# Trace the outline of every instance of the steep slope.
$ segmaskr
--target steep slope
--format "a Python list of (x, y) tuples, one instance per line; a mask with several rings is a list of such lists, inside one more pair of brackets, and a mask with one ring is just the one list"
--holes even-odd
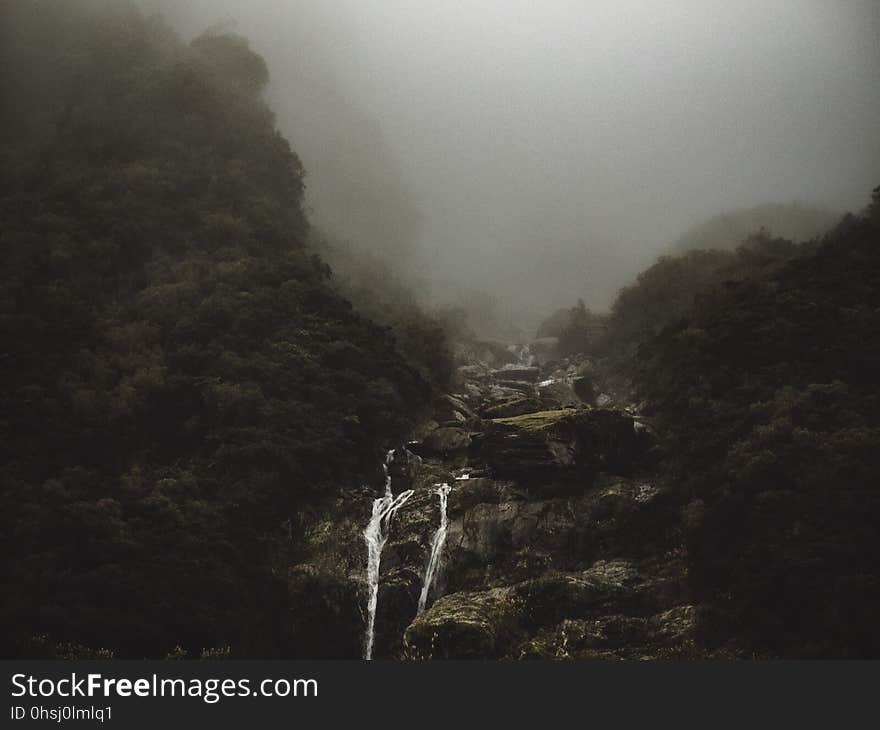
[(880, 600), (880, 582), (875, 558), (878, 548), (876, 526), (880, 517), (880, 430), (878, 394), (880, 367), (880, 232), (877, 226), (880, 189), (866, 215), (846, 218), (814, 252), (744, 279), (707, 289), (683, 320), (641, 346), (639, 381), (657, 416), (659, 430), (668, 435), (665, 477), (689, 504), (685, 510), (692, 582), (700, 598), (716, 607), (719, 627), (750, 642), (756, 651), (785, 656), (877, 657), (880, 643), (874, 611)]
[(310, 544), (290, 573), (291, 605), (291, 656), (353, 658), (363, 655), (368, 632), (374, 658), (605, 658), (699, 657), (697, 608), (688, 601), (677, 501), (657, 485), (653, 476), (649, 427), (624, 404), (600, 409), (572, 389), (590, 364), (584, 359), (531, 368), (526, 348), (522, 362), (503, 365), (490, 356), (460, 366), (460, 391), (437, 399), (422, 438), (396, 450), (389, 463), (390, 489), (398, 506), (385, 526), (380, 562), (371, 578), (378, 578), (374, 624), (366, 615), (370, 595), (364, 537), (375, 492), (354, 489), (334, 507), (315, 514), (309, 530)]
[[(260, 96), (269, 74), (263, 61), (238, 37), (206, 34), (186, 47), (159, 22), (128, 11), (90, 16), (87, 4), (35, 2), (4, 10), (19, 32), (3, 49), (3, 88), (15, 96), (19, 116), (5, 124), (0, 169), (0, 377), (4, 385), (0, 401), (0, 495), (4, 655), (80, 654), (105, 646), (120, 656), (162, 656), (179, 644), (183, 651), (214, 647), (240, 655), (274, 655), (279, 649), (286, 603), (283, 569), (300, 543), (298, 521), (305, 499), (314, 504), (326, 490), (370, 474), (383, 441), (403, 436), (431, 390), (399, 353), (392, 334), (360, 316), (328, 283), (329, 269), (304, 246), (308, 225), (302, 210), (303, 170)], [(19, 83), (26, 69), (35, 83)]]
[(702, 305), (700, 297), (713, 286), (750, 278), (779, 266), (789, 259), (808, 254), (814, 248), (813, 244), (800, 246), (786, 239), (772, 237), (763, 233), (747, 237), (732, 251), (707, 250), (697, 249), (675, 256), (663, 256), (652, 266), (638, 275), (636, 282), (622, 289), (614, 301), (605, 337), (597, 344), (625, 363), (632, 358), (639, 346)]

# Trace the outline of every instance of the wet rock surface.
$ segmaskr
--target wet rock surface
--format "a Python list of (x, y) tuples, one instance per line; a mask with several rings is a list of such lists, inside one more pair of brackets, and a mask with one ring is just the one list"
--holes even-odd
[(417, 447), (418, 453), (425, 455), (431, 455), (442, 456), (467, 450), (471, 442), (471, 435), (465, 428), (444, 426), (437, 429), (427, 435)]
[[(460, 383), (455, 393), (437, 399), (429, 422), (389, 469), (395, 495), (408, 488), (414, 493), (394, 516), (381, 557), (373, 657), (380, 658), (652, 658), (696, 655), (698, 613), (685, 588), (678, 504), (653, 481), (649, 465), (658, 440), (632, 405), (597, 407), (594, 397), (603, 387), (590, 362), (536, 363), (527, 349), (506, 350), (491, 346), (492, 361), (476, 359), (459, 368)], [(309, 555), (289, 573), (291, 654), (307, 656), (325, 639), (335, 656), (359, 657), (363, 644), (366, 596), (364, 530), (375, 488), (341, 498), (334, 513), (317, 522)], [(419, 597), (440, 513), (436, 487), (448, 482), (448, 526), (438, 572), (429, 590), (426, 610), (418, 614)], [(515, 352), (514, 362), (503, 362), (505, 352)]]
[(489, 420), (480, 450), (480, 456), (498, 475), (528, 478), (550, 476), (572, 476), (578, 474), (592, 474), (608, 470), (624, 473), (632, 470), (637, 460), (635, 449), (635, 433), (631, 416), (616, 411), (585, 408), (578, 409), (561, 409), (522, 414), (518, 416)]

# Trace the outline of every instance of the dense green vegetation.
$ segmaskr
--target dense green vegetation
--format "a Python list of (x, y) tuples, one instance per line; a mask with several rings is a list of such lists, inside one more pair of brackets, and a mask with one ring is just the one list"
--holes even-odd
[[(0, 151), (0, 380), (0, 534), (3, 655), (86, 655), (103, 646), (121, 656), (161, 656), (214, 648), (238, 656), (274, 655), (282, 644), (287, 606), (285, 570), (297, 548), (300, 507), (336, 486), (362, 481), (374, 471), (380, 447), (406, 434), (418, 409), (430, 400), (430, 385), (447, 377), (425, 357), (406, 360), (391, 330), (367, 320), (332, 286), (329, 269), (306, 244), (309, 227), (302, 210), (303, 171), (260, 95), (269, 75), (263, 61), (237, 36), (207, 34), (184, 46), (161, 22), (127, 11), (92, 16), (77, 3), (33, 2), (5, 9), (2, 60), (3, 130)], [(411, 354), (424, 333), (428, 350), (443, 352), (442, 333), (413, 316), (403, 337)]]
[(693, 588), (700, 600), (716, 609), (711, 623), (725, 635), (734, 634), (755, 652), (786, 656), (869, 657), (880, 653), (875, 607), (880, 604), (880, 578), (875, 557), (880, 549), (877, 527), (880, 522), (880, 409), (880, 187), (865, 215), (847, 217), (819, 243), (802, 246), (770, 240), (741, 248), (735, 255), (695, 252), (661, 261), (618, 299), (612, 319), (616, 338), (639, 345), (636, 361), (637, 380), (667, 438), (664, 476), (682, 497)]
[(538, 337), (549, 336), (558, 338), (557, 355), (564, 357), (580, 353), (589, 353), (601, 351), (607, 339), (607, 316), (594, 313), (586, 307), (583, 300), (578, 300), (576, 307), (559, 310), (539, 326)]
[(624, 362), (630, 361), (640, 345), (701, 306), (700, 299), (710, 287), (751, 277), (780, 265), (790, 258), (803, 255), (811, 250), (810, 246), (797, 246), (788, 241), (760, 233), (751, 236), (734, 251), (696, 249), (677, 256), (663, 256), (652, 266), (638, 276), (636, 283), (621, 290), (613, 304), (609, 320), (609, 332), (598, 348)]

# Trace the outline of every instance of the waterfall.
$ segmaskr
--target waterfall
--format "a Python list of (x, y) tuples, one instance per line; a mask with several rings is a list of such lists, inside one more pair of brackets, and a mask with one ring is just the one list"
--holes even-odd
[(381, 553), (388, 538), (390, 523), (395, 513), (412, 495), (412, 490), (405, 491), (395, 497), (392, 492), (392, 479), (389, 468), (394, 459), (395, 450), (391, 449), (386, 455), (383, 465), (385, 480), (385, 494), (373, 502), (371, 517), (364, 532), (368, 553), (367, 571), (368, 595), (368, 616), (365, 641), (364, 658), (369, 661), (372, 656), (375, 620), (378, 596), (380, 564)]
[(531, 346), (528, 344), (517, 344), (513, 345), (509, 345), (507, 350), (517, 358), (517, 362), (506, 365), (501, 369), (514, 369), (524, 367), (531, 367), (535, 365), (535, 357), (531, 351)]
[(447, 498), (450, 488), (449, 483), (435, 484), (440, 502), (440, 521), (439, 526), (433, 537), (429, 559), (424, 578), (418, 605), (417, 613), (421, 613), (425, 608), (429, 591), (437, 571), (445, 542), (447, 529)]

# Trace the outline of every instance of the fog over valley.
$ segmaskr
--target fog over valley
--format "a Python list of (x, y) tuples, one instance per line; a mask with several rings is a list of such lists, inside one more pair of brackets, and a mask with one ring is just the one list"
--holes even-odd
[[(880, 658), (880, 45), (880, 3), (873, 0), (29, 0), (0, 1), (0, 658), (26, 659), (739, 660)], [(463, 700), (431, 680), (421, 708)], [(364, 675), (357, 697), (378, 697), (389, 685)], [(544, 693), (535, 708), (561, 708)]]
[(606, 309), (617, 290), (689, 228), (718, 213), (762, 204), (798, 202), (839, 211), (862, 208), (880, 166), (880, 50), (880, 13), (871, 1), (830, 5), (825, 2), (541, 2), (486, 0), (480, 2), (259, 0), (244, 4), (230, 0), (151, 1), (187, 36), (218, 23), (244, 35), (267, 60), (271, 76), (269, 96), (282, 128), (307, 168), (307, 197), (317, 225), (355, 245), (393, 255), (400, 269), (420, 276), (434, 301), (452, 301), (471, 290), (491, 293), (512, 317), (544, 315), (581, 297), (591, 308)]

